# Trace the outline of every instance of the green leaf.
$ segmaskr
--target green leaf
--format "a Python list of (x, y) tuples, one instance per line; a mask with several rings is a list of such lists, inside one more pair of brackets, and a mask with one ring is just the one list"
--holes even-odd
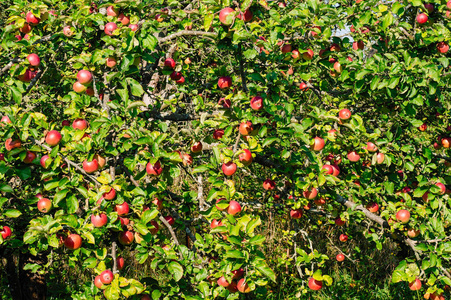
[(260, 264), (255, 267), (259, 270), (259, 271), (267, 277), (274, 282), (276, 282), (276, 276), (273, 270), (266, 265), (267, 264)]
[(3, 213), (6, 217), (11, 218), (16, 218), (20, 216), (21, 214), (22, 216), (22, 212), (21, 212), (18, 210), (14, 209), (10, 209), (10, 210), (3, 211), (5, 212)]
[(174, 261), (173, 261), (168, 264), (168, 269), (173, 275), (175, 280), (178, 281), (183, 277), (183, 273), (184, 273), (183, 267), (178, 263)]
[(209, 31), (210, 28), (214, 18), (214, 14), (210, 13), (205, 15), (204, 24), (204, 29), (205, 31)]
[(4, 184), (0, 184), (0, 191), (8, 193), (12, 193), (13, 191), (12, 187), (5, 183)]
[[(130, 86), (132, 95), (139, 97), (143, 95), (144, 93), (144, 91), (140, 83), (134, 79), (132, 78), (127, 78), (128, 83)], [(145, 107), (145, 104), (144, 105)]]
[(262, 245), (263, 243), (266, 239), (265, 237), (259, 234), (253, 237), (249, 240), (249, 243), (253, 245)]
[(151, 210), (146, 210), (142, 215), (141, 219), (144, 224), (146, 224), (157, 217), (159, 212), (157, 209), (153, 209)]
[(232, 251), (227, 251), (225, 255), (223, 256), (226, 258), (244, 258), (243, 252), (239, 250), (230, 250)]

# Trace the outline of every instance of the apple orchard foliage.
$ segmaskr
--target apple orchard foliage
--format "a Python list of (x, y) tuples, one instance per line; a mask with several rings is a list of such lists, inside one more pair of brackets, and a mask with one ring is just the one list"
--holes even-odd
[[(1, 247), (47, 256), (49, 264), (28, 266), (35, 272), (47, 271), (55, 254), (62, 255), (68, 264), (93, 277), (71, 289), (74, 297), (103, 295), (109, 300), (124, 297), (195, 299), (218, 298), (236, 299), (248, 292), (261, 299), (283, 274), (276, 274), (268, 264), (264, 233), (258, 230), (268, 219), (261, 217), (262, 209), (274, 209), (296, 227), (294, 239), (306, 241), (293, 247), (300, 278), (299, 290), (309, 294), (334, 284), (323, 267), (328, 258), (308, 243), (309, 220), (321, 221), (324, 226), (359, 228), (379, 251), (386, 240), (395, 239), (409, 248), (408, 254), (393, 273), (392, 282), (405, 281), (413, 290), (418, 288), (428, 295), (440, 295), (450, 283), (451, 242), (449, 193), (451, 126), (449, 77), (450, 5), (437, 1), (426, 7), (421, 1), (287, 1), (220, 1), (144, 1), (47, 1), (3, 3), (0, 93), (1, 97), (0, 202)], [(155, 281), (149, 281), (149, 273), (136, 278), (123, 278), (115, 256), (129, 251), (139, 264), (150, 262)], [(336, 29), (350, 30), (349, 35), (340, 36)], [(189, 234), (189, 242), (180, 239)]]

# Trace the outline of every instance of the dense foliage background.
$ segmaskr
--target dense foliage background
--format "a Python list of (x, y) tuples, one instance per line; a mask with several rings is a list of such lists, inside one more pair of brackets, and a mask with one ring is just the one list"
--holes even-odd
[(451, 285), (450, 178), (451, 116), (449, 54), (451, 3), (410, 1), (301, 1), (231, 0), (167, 1), (8, 0), (0, 2), (0, 118), (0, 293), (4, 299), (323, 299), (446, 299)]

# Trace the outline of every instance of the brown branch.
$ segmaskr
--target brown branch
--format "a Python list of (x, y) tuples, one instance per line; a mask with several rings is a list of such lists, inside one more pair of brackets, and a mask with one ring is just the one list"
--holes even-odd
[(114, 274), (118, 273), (117, 266), (117, 259), (116, 246), (116, 242), (112, 242), (112, 253), (111, 253), (113, 261), (113, 272), (112, 270), (113, 274)]
[(160, 38), (158, 39), (159, 43), (163, 43), (171, 40), (181, 36), (187, 36), (185, 35), (196, 36), (205, 36), (215, 38), (217, 37), (217, 34), (213, 32), (195, 31), (183, 30), (178, 32), (177, 32), (167, 36), (163, 38)]
[[(178, 246), (180, 246), (179, 242), (175, 233), (172, 227), (163, 216), (160, 215), (159, 218), (160, 221), (166, 226), (169, 231), (171, 235), (174, 240), (175, 244)], [(183, 255), (179, 248), (179, 252), (181, 259), (183, 259)]]
[(13, 59), (6, 65), (0, 70), (0, 76), (4, 75), (2, 74), (4, 73), (10, 69), (14, 64), (19, 62), (23, 60), (16, 58)]
[(239, 57), (240, 69), (240, 76), (241, 74), (243, 92), (247, 92), (248, 91), (246, 83), (246, 76), (244, 68), (242, 49), (241, 42), (238, 46)]

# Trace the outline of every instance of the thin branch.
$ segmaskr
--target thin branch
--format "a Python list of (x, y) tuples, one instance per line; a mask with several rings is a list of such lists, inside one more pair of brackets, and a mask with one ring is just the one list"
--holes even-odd
[[(172, 227), (163, 216), (160, 215), (159, 218), (160, 221), (166, 226), (169, 231), (171, 235), (174, 240), (175, 244), (178, 246), (180, 246), (179, 242)], [(181, 258), (183, 259), (183, 255), (179, 248), (179, 253)]]
[(117, 259), (116, 246), (116, 242), (112, 242), (112, 253), (111, 253), (113, 261), (113, 272), (112, 270), (113, 274), (119, 273), (118, 272), (117, 267)]
[(246, 83), (246, 75), (245, 73), (243, 60), (242, 47), (241, 42), (238, 46), (239, 57), (240, 69), (240, 74), (242, 81), (242, 87), (244, 92), (246, 92), (248, 91)]
[(2, 74), (4, 73), (10, 69), (14, 64), (19, 62), (23, 60), (17, 59), (19, 58), (15, 58), (13, 59), (6, 65), (0, 70), (0, 76), (4, 75)]
[(183, 30), (178, 32), (177, 32), (163, 38), (159, 38), (159, 43), (163, 43), (171, 40), (181, 36), (187, 36), (185, 35), (194, 36), (205, 36), (215, 38), (217, 37), (217, 33), (212, 32), (196, 31)]

